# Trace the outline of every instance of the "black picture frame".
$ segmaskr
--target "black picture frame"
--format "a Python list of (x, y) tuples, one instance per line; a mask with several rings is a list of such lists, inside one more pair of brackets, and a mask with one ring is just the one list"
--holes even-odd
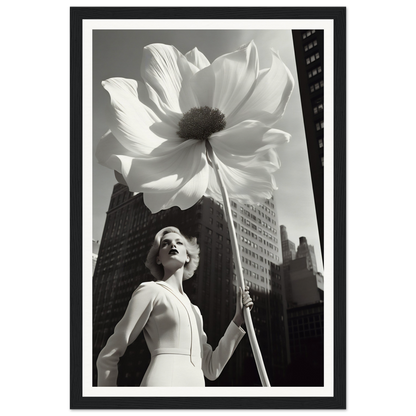
[[(70, 244), (71, 255), (70, 268), (70, 305), (70, 409), (346, 409), (346, 403), (346, 7), (293, 7), (207, 8), (161, 7), (157, 8), (137, 7), (72, 7), (70, 11), (70, 84), (71, 88), (70, 101), (70, 135), (71, 139), (70, 158), (71, 177), (70, 190), (70, 213), (71, 217)], [(333, 21), (334, 45), (334, 69), (333, 73), (334, 89), (334, 152), (333, 157), (334, 187), (333, 191), (334, 269), (334, 309), (333, 313), (334, 355), (334, 397), (164, 397), (161, 401), (159, 397), (82, 397), (82, 330), (83, 325), (82, 296), (83, 291), (82, 280), (83, 272), (82, 268), (83, 200), (82, 194), (83, 184), (82, 166), (83, 144), (83, 107), (82, 102), (83, 92), (82, 55), (83, 21), (86, 19), (300, 19), (328, 19)], [(315, 188), (315, 192), (323, 191)]]

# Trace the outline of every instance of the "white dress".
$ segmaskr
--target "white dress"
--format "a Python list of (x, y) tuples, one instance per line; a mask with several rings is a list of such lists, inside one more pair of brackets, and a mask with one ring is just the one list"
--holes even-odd
[(116, 386), (118, 373), (118, 362), (128, 346), (136, 339), (142, 330), (151, 355), (151, 361), (140, 386), (160, 387), (179, 386), (205, 386), (204, 376), (211, 380), (215, 380), (220, 374), (245, 333), (243, 329), (231, 322), (215, 350), (207, 343), (207, 337), (203, 330), (203, 322), (199, 308), (192, 304), (187, 296), (176, 291), (163, 281), (142, 283), (133, 294), (124, 316), (115, 328), (114, 333), (108, 340), (106, 345), (97, 358), (98, 380), (98, 386)]

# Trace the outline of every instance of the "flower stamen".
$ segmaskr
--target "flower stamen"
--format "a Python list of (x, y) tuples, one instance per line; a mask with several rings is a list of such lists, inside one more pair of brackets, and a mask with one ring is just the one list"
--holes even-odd
[(192, 139), (197, 140), (207, 140), (212, 134), (223, 130), (226, 126), (225, 115), (217, 109), (206, 106), (202, 107), (194, 107), (184, 114), (178, 125), (179, 129), (177, 132), (178, 136), (186, 140)]

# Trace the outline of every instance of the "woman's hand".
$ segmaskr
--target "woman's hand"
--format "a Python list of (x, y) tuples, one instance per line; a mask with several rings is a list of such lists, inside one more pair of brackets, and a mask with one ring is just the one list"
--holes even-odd
[(237, 326), (241, 326), (244, 322), (244, 318), (243, 307), (247, 308), (252, 309), (254, 304), (253, 301), (250, 296), (249, 291), (249, 287), (246, 286), (244, 292), (242, 291), (241, 286), (238, 290), (238, 293), (236, 305), (236, 312), (233, 321)]

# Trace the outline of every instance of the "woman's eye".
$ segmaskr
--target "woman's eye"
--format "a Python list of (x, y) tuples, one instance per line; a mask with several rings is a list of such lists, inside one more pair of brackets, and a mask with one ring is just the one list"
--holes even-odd
[(179, 241), (178, 240), (177, 244), (182, 245), (183, 245), (183, 243)]

